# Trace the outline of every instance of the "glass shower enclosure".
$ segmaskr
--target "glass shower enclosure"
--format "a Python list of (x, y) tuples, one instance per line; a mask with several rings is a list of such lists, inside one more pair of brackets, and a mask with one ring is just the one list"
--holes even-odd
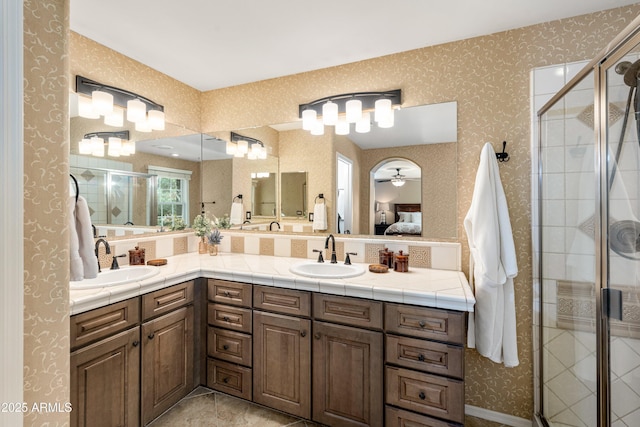
[(636, 21), (609, 45), (608, 49), (588, 64), (538, 112), (538, 146), (534, 153), (534, 206), (534, 308), (537, 321), (534, 327), (536, 362), (535, 370), (536, 420), (538, 425), (555, 427), (640, 426), (640, 93), (640, 21)]

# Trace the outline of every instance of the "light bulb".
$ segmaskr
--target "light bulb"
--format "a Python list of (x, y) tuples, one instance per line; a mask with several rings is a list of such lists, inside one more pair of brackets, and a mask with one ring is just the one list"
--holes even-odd
[(107, 115), (113, 111), (113, 95), (103, 91), (97, 90), (92, 92), (92, 100), (93, 110), (97, 113), (101, 115)]
[(124, 110), (118, 107), (114, 107), (112, 112), (105, 115), (104, 119), (104, 123), (107, 125), (117, 127), (123, 127), (124, 123)]
[(335, 125), (338, 120), (338, 105), (331, 101), (329, 101), (323, 105), (322, 110), (322, 119), (324, 125)]
[(134, 123), (138, 123), (140, 121), (146, 120), (146, 104), (137, 99), (127, 101), (127, 120)]
[(336, 124), (335, 129), (335, 133), (338, 135), (348, 135), (350, 131), (350, 124), (345, 120), (347, 119), (339, 119)]
[(356, 132), (361, 133), (366, 133), (370, 131), (371, 124), (370, 121), (370, 114), (371, 113), (367, 112), (363, 114), (361, 119), (357, 122), (355, 128)]
[(346, 119), (348, 123), (354, 123), (362, 118), (362, 101), (355, 99), (346, 102), (345, 107), (346, 105)]
[(302, 124), (303, 130), (305, 130), (309, 131), (312, 129), (313, 123), (315, 123), (317, 116), (317, 114), (315, 110), (311, 109), (307, 109), (302, 112), (302, 118), (303, 122)]
[(158, 110), (149, 110), (148, 115), (148, 119), (150, 126), (152, 130), (158, 130), (160, 131), (165, 130), (165, 112)]

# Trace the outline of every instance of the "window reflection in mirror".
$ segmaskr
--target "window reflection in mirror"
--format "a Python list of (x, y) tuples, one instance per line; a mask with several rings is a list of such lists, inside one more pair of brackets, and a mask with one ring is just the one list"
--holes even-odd
[(307, 216), (307, 172), (283, 172), (281, 175), (281, 217), (303, 217)]

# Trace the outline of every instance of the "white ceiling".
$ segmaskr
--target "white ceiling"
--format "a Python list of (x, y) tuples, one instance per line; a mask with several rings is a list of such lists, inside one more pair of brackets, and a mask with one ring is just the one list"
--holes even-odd
[(231, 86), (323, 68), (409, 50), (622, 6), (636, 3), (630, 0), (556, 0), (517, 1), (511, 0), (462, 0), (443, 2), (420, 0), (334, 0), (312, 1), (290, 0), (181, 0), (71, 0), (71, 29), (83, 35), (202, 91)]

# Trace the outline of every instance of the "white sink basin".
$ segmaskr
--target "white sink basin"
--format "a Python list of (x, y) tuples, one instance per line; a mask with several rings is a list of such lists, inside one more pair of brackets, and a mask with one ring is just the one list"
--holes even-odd
[(146, 279), (154, 276), (159, 273), (158, 267), (148, 266), (131, 266), (129, 267), (122, 267), (117, 270), (105, 270), (98, 274), (97, 278), (91, 279), (85, 279), (81, 281), (70, 281), (70, 288), (73, 290), (99, 288), (120, 285)]
[(290, 271), (295, 274), (307, 277), (320, 278), (327, 278), (334, 279), (355, 277), (365, 273), (365, 268), (359, 265), (332, 264), (327, 262), (323, 263), (311, 262), (306, 262), (291, 266)]

